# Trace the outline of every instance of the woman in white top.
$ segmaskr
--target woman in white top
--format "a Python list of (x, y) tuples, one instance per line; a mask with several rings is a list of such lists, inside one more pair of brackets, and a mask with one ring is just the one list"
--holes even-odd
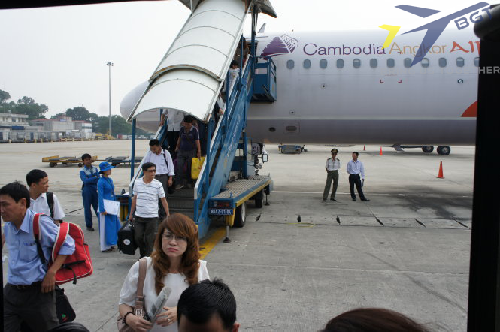
[(150, 312), (161, 291), (167, 286), (171, 291), (161, 313), (157, 315), (154, 325), (132, 313), (137, 292), (139, 261), (134, 264), (127, 275), (120, 293), (119, 311), (121, 316), (125, 318), (126, 324), (136, 331), (167, 331), (172, 332), (177, 331), (177, 303), (183, 291), (190, 286), (209, 277), (205, 261), (199, 260), (198, 232), (195, 223), (188, 217), (182, 214), (175, 213), (162, 222), (159, 227), (152, 255), (147, 258), (147, 270), (143, 288), (145, 311)]

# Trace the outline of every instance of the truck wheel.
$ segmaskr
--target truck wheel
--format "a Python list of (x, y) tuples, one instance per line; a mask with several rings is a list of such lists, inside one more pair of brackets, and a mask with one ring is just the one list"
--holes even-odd
[(423, 146), (422, 149), (423, 152), (426, 153), (430, 153), (434, 150), (434, 146)]
[(54, 168), (57, 164), (58, 163), (52, 162), (51, 161), (49, 166), (52, 168)]
[(450, 147), (448, 146), (438, 146), (437, 149), (437, 153), (440, 155), (449, 155), (451, 151)]
[(262, 208), (263, 206), (263, 190), (262, 190), (257, 193), (256, 193), (254, 197), (255, 201), (255, 204), (256, 208)]
[(239, 228), (240, 228), (244, 227), (246, 219), (246, 202), (244, 202), (244, 203), (237, 207), (235, 211), (235, 214), (234, 227)]

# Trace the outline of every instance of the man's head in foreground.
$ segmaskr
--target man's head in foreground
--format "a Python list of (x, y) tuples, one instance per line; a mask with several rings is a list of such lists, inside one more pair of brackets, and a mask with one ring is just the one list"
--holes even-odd
[(182, 293), (177, 306), (177, 311), (179, 332), (237, 332), (239, 327), (236, 321), (236, 303), (234, 295), (226, 284), (221, 280), (216, 278), (212, 281), (206, 280), (191, 286)]

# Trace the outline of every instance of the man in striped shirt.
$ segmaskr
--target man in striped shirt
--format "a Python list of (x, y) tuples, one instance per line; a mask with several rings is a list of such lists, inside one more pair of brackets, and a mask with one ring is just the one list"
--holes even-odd
[(169, 216), (168, 204), (165, 197), (165, 193), (161, 182), (155, 179), (156, 167), (154, 163), (148, 162), (142, 165), (144, 176), (136, 180), (134, 186), (132, 203), (129, 220), (134, 220), (135, 230), (135, 239), (140, 251), (141, 258), (145, 256), (150, 256), (153, 250), (153, 246), (157, 229), (159, 223), (158, 202), (160, 199), (166, 216)]
[(370, 201), (363, 195), (362, 187), (364, 182), (365, 174), (364, 166), (362, 162), (358, 160), (359, 152), (353, 152), (352, 155), (353, 159), (347, 163), (347, 173), (349, 174), (350, 192), (353, 201), (356, 201), (356, 195), (354, 191), (354, 185), (355, 185), (361, 200), (364, 201)]
[(333, 181), (333, 186), (330, 200), (336, 201), (335, 196), (338, 186), (338, 171), (341, 166), (340, 161), (337, 157), (338, 149), (332, 149), (331, 151), (332, 157), (327, 159), (326, 164), (327, 178), (325, 187), (323, 195), (323, 202), (326, 202), (327, 196)]

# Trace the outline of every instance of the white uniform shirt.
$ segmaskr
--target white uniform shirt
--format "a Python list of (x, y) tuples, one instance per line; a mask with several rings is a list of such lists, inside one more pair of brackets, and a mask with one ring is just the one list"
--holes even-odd
[(326, 168), (328, 171), (332, 171), (339, 170), (341, 167), (340, 160), (337, 158), (336, 157), (334, 161), (332, 158), (328, 158), (326, 162)]
[(135, 182), (133, 193), (137, 197), (135, 215), (144, 218), (153, 218), (158, 217), (158, 202), (159, 198), (165, 198), (165, 193), (162, 184), (158, 180), (154, 179), (149, 183), (145, 183), (142, 177)]
[(347, 173), (350, 174), (360, 174), (362, 179), (366, 178), (365, 177), (365, 172), (364, 167), (362, 162), (358, 160), (356, 160), (358, 161), (350, 160), (347, 165)]
[(181, 122), (183, 121), (184, 116), (183, 112), (174, 110), (168, 110), (167, 121), (167, 130), (170, 131), (180, 131)]
[(149, 150), (146, 155), (141, 165), (147, 162), (153, 162), (156, 166), (156, 175), (168, 174), (170, 176), (175, 176), (173, 162), (170, 154), (167, 150), (163, 150), (157, 155)]
[[(136, 262), (129, 271), (120, 292), (120, 299), (119, 304), (126, 304), (130, 306), (134, 306), (137, 289), (139, 269), (139, 262)], [(185, 277), (183, 274), (175, 273), (170, 273), (163, 279), (165, 287), (169, 287), (171, 291), (170, 295), (167, 300), (165, 306), (169, 307), (173, 307), (177, 306), (180, 296), (184, 290), (188, 288), (189, 284), (185, 281)], [(147, 257), (148, 266), (144, 282), (143, 292), (145, 299), (145, 307), (147, 311), (152, 307), (157, 299), (157, 296), (155, 288), (155, 272), (152, 265), (152, 259)], [(206, 265), (206, 261), (199, 260), (198, 281), (209, 279), (209, 275)], [(155, 324), (151, 332), (156, 332), (163, 331), (174, 332), (178, 331), (176, 322), (166, 327)]]
[[(36, 200), (30, 198), (30, 205), (29, 209), (36, 213), (43, 213), (50, 217), (50, 210), (49, 206), (47, 202), (47, 197), (46, 193), (42, 193)], [(53, 219), (56, 220), (64, 220), (65, 214), (55, 194), (53, 194), (53, 198), (54, 202), (53, 211), (54, 214)]]

